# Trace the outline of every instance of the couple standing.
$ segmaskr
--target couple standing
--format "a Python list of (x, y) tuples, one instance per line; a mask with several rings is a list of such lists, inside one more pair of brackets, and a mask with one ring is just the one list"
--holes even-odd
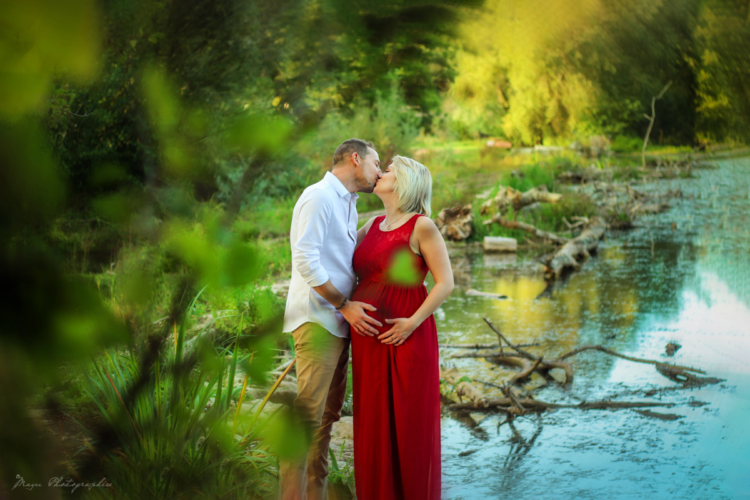
[[(433, 313), (453, 290), (453, 278), (446, 246), (438, 230), (429, 217), (432, 180), (426, 167), (412, 159), (396, 156), (384, 172), (372, 143), (350, 138), (335, 150), (332, 172), (304, 191), (294, 208), (291, 231), (292, 275), (285, 313), (284, 332), (292, 332), (297, 358), (297, 397), (293, 405), (304, 423), (313, 430), (313, 439), (307, 457), (280, 465), (281, 500), (326, 499), (330, 434), (333, 423), (339, 420), (346, 390), (350, 342), (353, 364), (354, 454), (355, 480), (358, 500), (438, 500), (441, 486), (439, 365), (437, 333)], [(357, 192), (374, 192), (383, 202), (387, 215), (371, 219), (358, 231)], [(433, 274), (435, 285), (428, 295), (424, 282), (427, 271)]]

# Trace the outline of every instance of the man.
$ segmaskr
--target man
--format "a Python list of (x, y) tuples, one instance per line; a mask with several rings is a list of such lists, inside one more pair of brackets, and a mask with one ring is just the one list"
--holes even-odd
[(376, 309), (366, 303), (349, 301), (356, 279), (352, 265), (352, 259), (356, 244), (358, 218), (356, 208), (357, 192), (371, 192), (381, 175), (378, 154), (371, 143), (356, 139), (348, 139), (335, 150), (332, 171), (326, 173), (324, 179), (304, 190), (294, 208), (290, 235), (292, 254), (292, 275), (285, 312), (284, 332), (292, 332), (296, 351), (297, 393), (294, 406), (304, 424), (309, 425), (313, 432), (313, 438), (307, 456), (293, 462), (282, 462), (280, 469), (281, 500), (326, 499), (330, 434), (333, 423), (339, 420), (345, 394), (349, 354), (349, 332), (350, 324), (371, 334), (378, 333), (371, 325), (383, 326), (364, 311)]

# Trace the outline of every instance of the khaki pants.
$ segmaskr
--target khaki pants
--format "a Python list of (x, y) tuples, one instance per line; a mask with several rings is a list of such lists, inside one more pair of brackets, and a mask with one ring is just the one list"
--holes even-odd
[(307, 456), (295, 462), (280, 462), (280, 495), (282, 500), (327, 500), (328, 458), (332, 424), (340, 419), (346, 388), (349, 354), (349, 339), (337, 337), (316, 323), (305, 323), (292, 333), (295, 342), (297, 379), (297, 396), (294, 402), (294, 407), (303, 423), (314, 429), (312, 442)]

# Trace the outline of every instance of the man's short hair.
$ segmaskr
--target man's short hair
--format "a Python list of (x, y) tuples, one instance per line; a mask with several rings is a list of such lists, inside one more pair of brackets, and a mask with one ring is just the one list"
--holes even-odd
[(337, 147), (333, 157), (333, 165), (335, 166), (351, 155), (352, 153), (357, 152), (361, 158), (366, 158), (368, 151), (367, 152), (368, 147), (374, 149), (374, 146), (372, 142), (362, 140), (357, 138), (353, 138), (345, 141)]

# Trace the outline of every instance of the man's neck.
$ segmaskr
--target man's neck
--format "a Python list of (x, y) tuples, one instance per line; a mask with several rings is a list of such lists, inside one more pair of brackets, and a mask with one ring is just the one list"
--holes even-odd
[(334, 167), (331, 172), (344, 186), (350, 193), (355, 193), (357, 190), (356, 182), (350, 170), (343, 167)]

